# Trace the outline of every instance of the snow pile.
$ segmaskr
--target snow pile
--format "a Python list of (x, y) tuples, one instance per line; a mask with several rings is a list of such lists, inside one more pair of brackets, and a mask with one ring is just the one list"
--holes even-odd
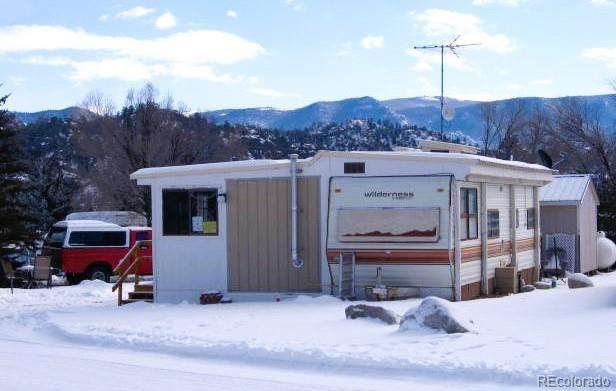
[[(605, 376), (616, 379), (616, 352), (611, 344), (588, 344), (588, 325), (592, 325), (593, 335), (613, 335), (616, 316), (616, 273), (593, 276), (594, 289), (570, 289), (562, 283), (557, 288), (504, 297), (455, 303), (436, 301), (443, 310), (464, 325), (472, 318), (480, 328), (480, 333), (463, 333), (447, 334), (416, 324), (420, 316), (425, 320), (430, 313), (425, 307), (420, 311), (422, 299), (415, 299), (378, 303), (391, 311), (417, 315), (406, 332), (399, 332), (397, 327), (369, 321), (349, 321), (341, 315), (349, 303), (328, 296), (316, 297), (304, 296), (278, 302), (237, 302), (226, 305), (172, 305), (139, 303), (116, 307), (116, 294), (111, 292), (111, 285), (98, 281), (87, 281), (77, 286), (32, 290), (17, 290), (12, 297), (7, 289), (0, 289), (0, 342), (8, 338), (42, 341), (57, 350), (72, 346), (90, 352), (107, 349), (117, 354), (126, 351), (148, 357), (161, 353), (179, 363), (192, 359), (201, 360), (221, 359), (233, 363), (254, 363), (267, 368), (293, 367), (299, 370), (331, 368), (335, 372), (356, 375), (370, 373), (382, 380), (411, 375), (429, 381), (446, 381), (479, 384), (492, 383), (484, 389), (500, 389), (514, 385), (536, 389), (537, 375), (548, 374), (568, 376)], [(131, 291), (130, 283), (124, 290)]]
[(414, 308), (406, 312), (402, 319), (399, 330), (404, 331), (416, 330), (417, 326), (429, 328), (446, 332), (448, 334), (475, 332), (475, 326), (473, 321), (462, 311), (452, 303), (441, 298), (431, 296), (424, 299), (421, 303), (418, 308)]

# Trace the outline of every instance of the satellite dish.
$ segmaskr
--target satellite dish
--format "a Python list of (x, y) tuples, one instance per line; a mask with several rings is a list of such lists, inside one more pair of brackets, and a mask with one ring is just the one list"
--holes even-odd
[(539, 148), (538, 153), (543, 165), (546, 167), (551, 169), (553, 166), (553, 161), (552, 159), (547, 152), (542, 149), (540, 149)]
[(455, 114), (455, 109), (452, 105), (448, 104), (445, 104), (444, 108), (443, 106), (443, 118), (448, 121), (450, 121), (454, 118)]

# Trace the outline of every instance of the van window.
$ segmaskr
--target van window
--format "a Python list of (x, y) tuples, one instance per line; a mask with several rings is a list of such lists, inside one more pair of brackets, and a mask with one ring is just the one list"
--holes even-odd
[(54, 247), (62, 247), (66, 236), (67, 229), (62, 227), (52, 227), (46, 237), (44, 242), (45, 246)]
[(150, 239), (149, 238), (148, 231), (137, 231), (135, 237), (137, 241), (146, 240)]
[(163, 191), (163, 235), (218, 235), (218, 193), (217, 189), (205, 189), (183, 190), (169, 189)]
[(69, 246), (78, 247), (82, 246), (86, 247), (109, 247), (126, 246), (126, 232), (120, 231), (75, 231), (70, 233), (69, 242)]

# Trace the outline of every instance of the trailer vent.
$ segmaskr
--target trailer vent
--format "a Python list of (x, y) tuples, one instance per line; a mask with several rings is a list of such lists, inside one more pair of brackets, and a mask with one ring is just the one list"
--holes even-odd
[(364, 174), (365, 172), (365, 162), (345, 162), (344, 165), (344, 173), (347, 174)]

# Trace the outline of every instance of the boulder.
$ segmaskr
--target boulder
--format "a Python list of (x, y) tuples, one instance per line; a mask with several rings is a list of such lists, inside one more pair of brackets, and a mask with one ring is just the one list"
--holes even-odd
[(533, 284), (536, 289), (550, 289), (551, 287), (551, 283), (549, 282), (541, 281), (537, 281)]
[(576, 273), (568, 276), (567, 283), (569, 288), (574, 289), (579, 288), (592, 287), (595, 285), (594, 284), (590, 278), (585, 275), (581, 273)]
[(534, 285), (527, 284), (520, 286), (520, 292), (522, 293), (534, 291), (536, 289)]
[(407, 311), (401, 320), (400, 331), (405, 331), (413, 329), (416, 325), (433, 329), (445, 331), (447, 334), (474, 332), (474, 322), (463, 313), (450, 302), (441, 298), (433, 297), (427, 297), (421, 303), (418, 308)]
[(398, 324), (400, 319), (400, 316), (392, 311), (383, 308), (384, 307), (360, 304), (358, 305), (350, 305), (345, 309), (346, 319), (367, 318), (373, 318), (381, 320), (389, 325)]

